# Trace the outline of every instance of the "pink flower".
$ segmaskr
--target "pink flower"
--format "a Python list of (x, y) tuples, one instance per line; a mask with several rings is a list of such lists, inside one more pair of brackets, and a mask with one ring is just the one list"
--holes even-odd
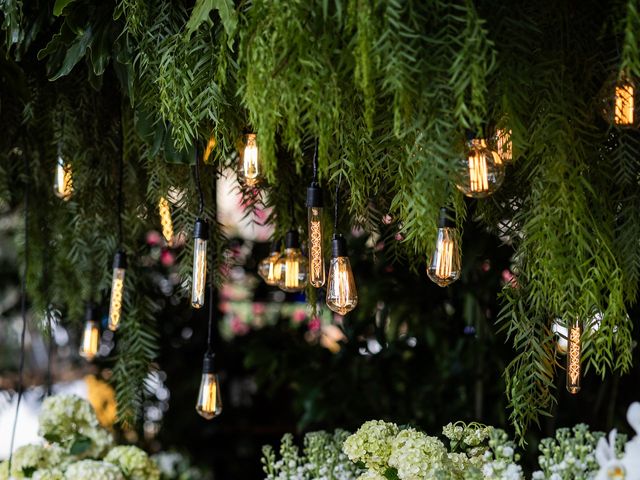
[(309, 321), (308, 326), (309, 330), (315, 332), (315, 331), (319, 331), (321, 327), (321, 322), (319, 318), (318, 317), (314, 317)]
[(252, 308), (253, 314), (258, 315), (264, 314), (266, 310), (266, 307), (264, 303), (259, 303), (257, 302), (252, 304)]
[(387, 225), (391, 224), (393, 220), (393, 218), (391, 215), (387, 214), (382, 217), (382, 222)]
[(158, 245), (162, 242), (162, 238), (159, 232), (155, 231), (156, 230), (152, 230), (147, 233), (146, 238), (146, 243), (152, 246), (156, 246)]
[(230, 324), (231, 330), (234, 334), (239, 336), (244, 335), (250, 330), (250, 327), (244, 323), (242, 321), (238, 316), (234, 316), (231, 320)]
[(160, 260), (163, 266), (167, 267), (172, 266), (175, 262), (175, 257), (171, 252), (167, 250), (163, 250), (161, 253)]
[(483, 272), (488, 272), (491, 268), (491, 264), (489, 260), (485, 260), (482, 265), (482, 268)]
[(401, 241), (405, 238), (404, 237), (401, 233), (396, 233), (395, 236), (395, 240), (400, 241)]
[(300, 323), (304, 321), (307, 317), (307, 315), (304, 309), (298, 309), (293, 312), (292, 316), (292, 320), (296, 323)]

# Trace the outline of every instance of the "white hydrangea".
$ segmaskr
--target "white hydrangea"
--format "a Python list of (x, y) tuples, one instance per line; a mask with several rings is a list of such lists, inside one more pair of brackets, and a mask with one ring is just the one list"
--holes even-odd
[(446, 449), (443, 443), (435, 437), (431, 437), (421, 432), (411, 429), (407, 429), (398, 433), (391, 443), (392, 452), (389, 458), (388, 464), (397, 470), (398, 476), (401, 480), (420, 480), (434, 477), (438, 471), (446, 468), (448, 458)]
[(63, 470), (56, 468), (52, 468), (48, 469), (44, 469), (36, 471), (32, 476), (32, 480), (66, 480)]
[(347, 438), (344, 443), (343, 450), (352, 462), (361, 462), (368, 468), (383, 474), (387, 467), (388, 461), (392, 451), (391, 443), (399, 431), (398, 427), (394, 424), (376, 420), (372, 420), (365, 423), (359, 428), (357, 432)]
[(143, 450), (134, 446), (118, 446), (109, 451), (104, 460), (119, 467), (128, 480), (160, 480), (160, 471), (156, 465)]
[(72, 464), (66, 469), (65, 476), (65, 480), (125, 480), (125, 478), (118, 467), (110, 463), (91, 460), (83, 460)]
[(367, 470), (366, 472), (359, 476), (357, 480), (386, 480), (386, 477), (374, 470)]

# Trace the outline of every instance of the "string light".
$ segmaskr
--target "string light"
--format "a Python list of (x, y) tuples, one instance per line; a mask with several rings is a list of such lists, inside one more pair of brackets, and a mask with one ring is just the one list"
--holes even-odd
[(581, 388), (581, 356), (582, 350), (581, 337), (582, 331), (580, 323), (578, 321), (574, 321), (569, 327), (568, 336), (568, 344), (566, 369), (567, 373), (566, 378), (566, 389), (572, 394), (577, 394)]
[(635, 110), (635, 103), (634, 99), (635, 91), (633, 84), (627, 81), (621, 81), (616, 85), (615, 90), (614, 121), (615, 125), (626, 126), (634, 124)]
[(486, 141), (482, 139), (470, 137), (467, 146), (466, 155), (459, 169), (457, 188), (467, 196), (475, 198), (483, 198), (488, 196), (495, 192), (501, 185), (505, 177), (504, 165), (501, 158), (487, 147)]
[(317, 147), (317, 142), (316, 144), (313, 161), (313, 179), (307, 190), (308, 230), (309, 260), (309, 282), (316, 288), (322, 287), (325, 283), (325, 268), (323, 246), (323, 224), (322, 219), (323, 207), (322, 190), (318, 182)]
[(285, 250), (283, 254), (276, 264), (276, 268), (279, 272), (278, 287), (284, 291), (289, 292), (296, 292), (304, 290), (306, 286), (308, 278), (308, 260), (302, 253), (300, 246), (299, 233), (295, 230), (291, 230), (287, 232), (285, 239)]
[(428, 276), (433, 282), (442, 287), (448, 286), (459, 278), (461, 269), (460, 238), (455, 224), (454, 213), (443, 206), (440, 210), (437, 235), (436, 247), (430, 259), (427, 271)]
[(341, 315), (345, 315), (357, 306), (358, 300), (356, 285), (347, 251), (347, 246), (346, 241), (338, 231), (339, 192), (341, 180), (341, 175), (336, 186), (335, 197), (334, 222), (334, 234), (332, 238), (332, 257), (330, 263), (327, 282), (326, 295), (326, 305), (333, 311)]
[(164, 196), (159, 199), (158, 207), (159, 213), (162, 229), (162, 233), (166, 243), (170, 248), (173, 244), (173, 238), (174, 234), (173, 225), (171, 214), (170, 205), (168, 201)]
[(258, 266), (258, 273), (268, 285), (275, 286), (277, 285), (280, 277), (280, 269), (277, 268), (277, 263), (282, 255), (280, 251), (280, 241), (274, 241), (271, 246), (270, 255), (261, 261)]
[(194, 226), (194, 247), (193, 258), (192, 281), (192, 296), (191, 303), (194, 308), (200, 308), (204, 306), (205, 302), (205, 293), (207, 269), (207, 241), (209, 237), (209, 230), (208, 223), (201, 218), (204, 212), (204, 197), (201, 186), (199, 171), (199, 161), (196, 148), (195, 159), (195, 174), (196, 186), (199, 196), (199, 213)]
[(80, 355), (90, 361), (94, 359), (98, 352), (99, 334), (99, 327), (94, 315), (94, 308), (90, 305), (86, 306), (85, 325), (83, 331), (82, 339), (79, 351)]
[(262, 174), (261, 169), (257, 139), (257, 135), (254, 133), (249, 133), (244, 135), (243, 140), (243, 145), (240, 151), (240, 157), (242, 172), (242, 177), (246, 185), (252, 187), (258, 185)]
[(61, 154), (58, 154), (56, 164), (54, 179), (54, 192), (56, 196), (66, 201), (71, 198), (73, 191), (73, 186), (72, 169), (69, 163), (65, 162)]
[(115, 253), (113, 264), (113, 269), (112, 284), (110, 302), (108, 328), (113, 331), (117, 330), (119, 328), (124, 297), (124, 286), (127, 263), (125, 252), (121, 250)]

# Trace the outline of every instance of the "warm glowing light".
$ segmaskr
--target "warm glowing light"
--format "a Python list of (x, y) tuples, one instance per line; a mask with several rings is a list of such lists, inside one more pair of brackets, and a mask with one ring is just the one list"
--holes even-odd
[(460, 240), (453, 218), (453, 213), (445, 208), (441, 209), (436, 242), (436, 248), (431, 256), (427, 270), (427, 274), (433, 282), (442, 287), (448, 286), (459, 278), (461, 269)]
[(207, 253), (208, 225), (203, 219), (197, 219), (194, 229), (194, 248), (192, 278), (192, 306), (195, 308), (200, 308), (204, 306), (205, 302), (206, 278), (207, 274)]
[(309, 281), (314, 287), (319, 288), (323, 286), (325, 282), (325, 267), (323, 255), (323, 239), (321, 215), (322, 215), (322, 208), (313, 207), (308, 209), (309, 248)]
[(261, 174), (259, 160), (259, 152), (257, 142), (257, 135), (254, 133), (250, 133), (245, 136), (245, 142), (241, 157), (244, 181), (249, 186), (253, 186), (257, 185)]
[(207, 164), (212, 163), (208, 161), (217, 143), (215, 138), (213, 134), (211, 134), (204, 152), (203, 159), (204, 163)]
[(64, 200), (68, 200), (71, 198), (73, 191), (73, 182), (71, 165), (65, 162), (61, 156), (58, 156), (56, 166), (54, 181), (54, 191), (55, 195)]
[(270, 255), (261, 261), (258, 266), (258, 273), (268, 285), (277, 286), (280, 276), (280, 269), (277, 268), (277, 263), (281, 256), (279, 249), (279, 242), (274, 242), (271, 249)]
[(570, 326), (568, 336), (567, 369), (567, 379), (566, 386), (568, 391), (573, 394), (577, 394), (580, 390), (581, 386), (581, 327), (577, 321)]
[(209, 420), (214, 418), (222, 413), (222, 404), (220, 392), (218, 376), (213, 373), (203, 373), (202, 377), (196, 405), (196, 411), (204, 418)]
[(174, 233), (172, 220), (170, 206), (168, 201), (165, 197), (161, 197), (158, 206), (162, 229), (162, 233), (167, 245), (171, 247), (173, 243), (173, 239)]
[(332, 257), (330, 262), (327, 285), (326, 298), (326, 305), (333, 311), (341, 315), (345, 315), (356, 307), (358, 302), (358, 298), (356, 286), (347, 251), (346, 242), (342, 236), (338, 235), (334, 235), (332, 242)]
[(487, 142), (483, 139), (473, 139), (469, 141), (464, 163), (460, 165), (459, 178), (455, 186), (467, 196), (475, 198), (482, 198), (491, 194), (499, 188), (504, 179), (504, 164), (500, 155), (496, 152), (487, 148)]
[(125, 269), (115, 269), (113, 273), (113, 277), (111, 295), (109, 321), (109, 329), (115, 331), (119, 326), (121, 318), (122, 303), (123, 299)]
[(512, 130), (502, 129), (498, 129), (496, 132), (496, 146), (497, 152), (502, 161), (507, 162), (511, 161), (513, 158), (513, 150), (511, 138), (512, 134)]
[(618, 125), (632, 125), (634, 122), (634, 88), (632, 84), (628, 83), (623, 83), (615, 86), (615, 105), (614, 122)]
[(87, 320), (84, 327), (82, 340), (79, 352), (80, 355), (88, 360), (94, 359), (98, 352), (99, 334), (99, 330), (98, 323), (93, 320)]
[(281, 258), (277, 262), (276, 268), (279, 272), (280, 277), (278, 283), (279, 288), (287, 292), (294, 292), (301, 291), (306, 287), (308, 276), (308, 259), (302, 253), (300, 249), (298, 232), (292, 230), (287, 233), (285, 244), (285, 251)]

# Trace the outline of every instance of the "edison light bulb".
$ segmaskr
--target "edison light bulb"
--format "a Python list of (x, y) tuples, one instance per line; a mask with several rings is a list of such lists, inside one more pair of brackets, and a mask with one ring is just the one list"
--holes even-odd
[(280, 247), (280, 242), (273, 241), (271, 248), (270, 255), (261, 261), (258, 266), (258, 273), (268, 285), (277, 286), (280, 276), (280, 271), (277, 267), (277, 261), (281, 258)]
[(207, 222), (199, 218), (195, 221), (194, 232), (194, 250), (192, 280), (192, 306), (195, 308), (200, 308), (204, 306), (205, 298), (207, 267), (207, 242), (209, 234)]
[(259, 151), (257, 141), (257, 135), (254, 133), (249, 133), (244, 136), (244, 144), (241, 150), (240, 155), (242, 170), (242, 174), (244, 179), (244, 183), (249, 186), (255, 186), (260, 182), (261, 170), (259, 158)]
[(460, 169), (456, 186), (460, 190), (467, 196), (475, 198), (483, 198), (495, 192), (503, 182), (505, 174), (505, 168), (500, 156), (488, 149), (484, 140), (474, 138), (469, 141), (467, 145), (467, 150), (465, 159), (461, 162)]
[(72, 172), (70, 164), (65, 162), (61, 155), (58, 155), (56, 165), (54, 180), (54, 192), (56, 196), (64, 200), (69, 200), (72, 194), (73, 190)]
[(502, 161), (506, 162), (510, 162), (513, 158), (513, 148), (511, 138), (512, 134), (512, 130), (502, 129), (497, 129), (495, 135), (495, 147), (498, 154)]
[(196, 411), (205, 419), (210, 420), (221, 414), (222, 410), (222, 404), (218, 376), (215, 372), (213, 360), (214, 360), (214, 355), (210, 353), (206, 353), (204, 357), (202, 376), (196, 406)]
[(614, 122), (617, 125), (627, 126), (634, 124), (634, 87), (632, 83), (628, 82), (621, 82), (616, 85), (615, 90)]
[(113, 264), (113, 273), (109, 313), (109, 319), (108, 328), (113, 331), (117, 330), (120, 324), (121, 319), (121, 315), (124, 297), (124, 287), (126, 268), (126, 254), (121, 250), (115, 253)]
[(577, 394), (580, 390), (581, 386), (581, 325), (576, 321), (571, 324), (568, 333), (568, 348), (567, 355), (566, 378), (566, 386), (568, 391), (573, 394)]
[(99, 334), (99, 327), (94, 318), (94, 309), (89, 305), (86, 309), (86, 319), (81, 343), (79, 351), (80, 355), (88, 360), (94, 359), (98, 352)]
[(171, 248), (173, 241), (173, 237), (174, 233), (172, 220), (170, 206), (168, 201), (165, 197), (161, 197), (158, 206), (162, 229), (162, 233), (167, 245)]
[(301, 251), (298, 231), (292, 230), (286, 233), (285, 244), (285, 252), (275, 265), (279, 273), (278, 287), (287, 292), (296, 292), (301, 291), (306, 287), (308, 276), (308, 261)]
[(442, 287), (448, 286), (459, 278), (461, 267), (460, 240), (452, 212), (443, 207), (440, 211), (440, 215), (437, 234), (436, 247), (430, 259), (427, 271), (429, 278), (438, 285)]
[(319, 288), (323, 286), (325, 282), (325, 267), (323, 251), (323, 235), (322, 214), (323, 210), (322, 191), (318, 183), (313, 182), (307, 190), (308, 226), (308, 232), (309, 238), (308, 242), (309, 254), (309, 281), (313, 287)]
[(326, 302), (328, 307), (333, 311), (341, 315), (345, 315), (356, 307), (358, 300), (357, 290), (349, 259), (347, 255), (347, 249), (346, 240), (340, 235), (334, 234), (332, 241), (332, 256), (329, 267), (328, 278), (326, 293)]

